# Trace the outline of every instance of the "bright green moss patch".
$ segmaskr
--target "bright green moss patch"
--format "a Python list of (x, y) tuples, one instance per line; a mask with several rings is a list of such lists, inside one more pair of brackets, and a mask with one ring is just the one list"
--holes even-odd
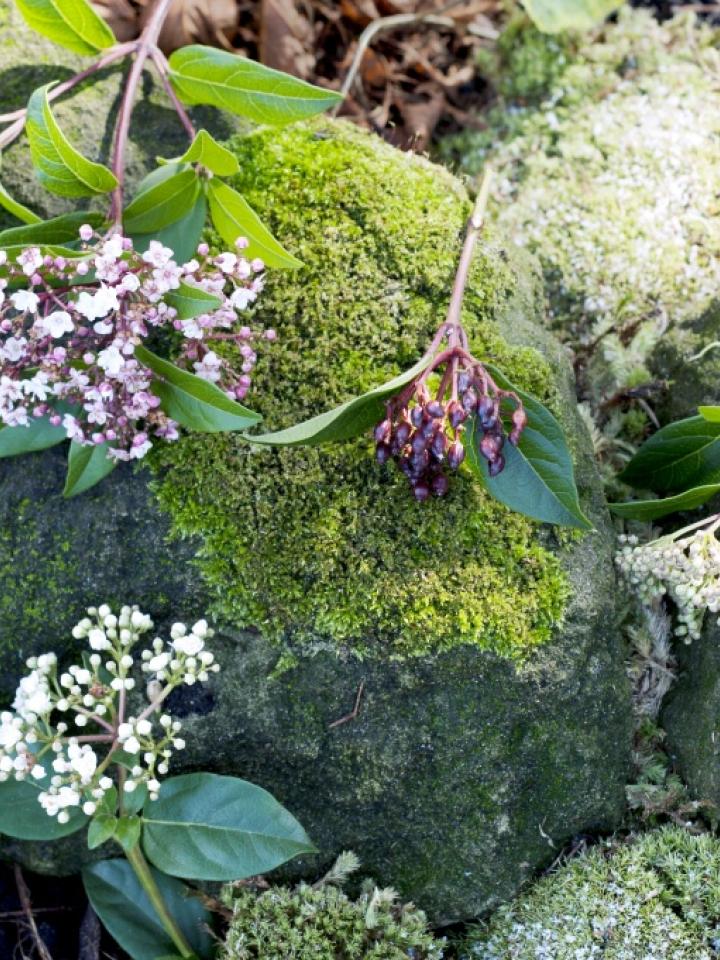
[(720, 842), (712, 835), (696, 836), (681, 828), (671, 827), (645, 834), (633, 842), (609, 849), (601, 845), (542, 879), (525, 894), (498, 911), (484, 928), (477, 930), (459, 951), (460, 960), (594, 960), (651, 960), (709, 960), (717, 956), (720, 933)]
[[(370, 438), (314, 449), (256, 450), (235, 436), (193, 436), (155, 451), (154, 464), (162, 472), (157, 492), (180, 534), (202, 535), (201, 569), (216, 592), (218, 614), (237, 625), (253, 625), (297, 651), (330, 647), (363, 655), (428, 653), (468, 642), (513, 657), (546, 640), (562, 614), (566, 584), (557, 558), (538, 543), (536, 526), (492, 501), (469, 476), (458, 477), (445, 501), (416, 505), (398, 471), (375, 465)], [(306, 265), (295, 273), (272, 271), (256, 317), (279, 332), (279, 340), (263, 352), (248, 403), (264, 415), (267, 429), (280, 428), (323, 411), (385, 380), (417, 360), (444, 315), (469, 205), (458, 181), (423, 160), (399, 152), (348, 125), (325, 122), (260, 133), (232, 142), (244, 172), (235, 184), (291, 251)], [(486, 245), (474, 268), (465, 317), (477, 356), (492, 357), (518, 384), (545, 398), (555, 398), (556, 385), (549, 366), (534, 349), (507, 346), (492, 318), (516, 311), (533, 317), (537, 299), (521, 284), (506, 251)]]

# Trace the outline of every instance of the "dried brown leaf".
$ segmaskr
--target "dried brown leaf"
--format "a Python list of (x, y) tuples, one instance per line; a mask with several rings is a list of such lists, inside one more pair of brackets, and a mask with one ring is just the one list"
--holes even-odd
[[(173, 0), (159, 38), (159, 46), (167, 54), (182, 46), (194, 43), (228, 47), (228, 35), (234, 34), (238, 20), (238, 9), (235, 0)], [(144, 26), (151, 13), (152, 5), (145, 0), (141, 18), (141, 26)]]
[(310, 23), (298, 10), (293, 0), (261, 0), (259, 47), (261, 63), (307, 80), (312, 75), (316, 62), (313, 50), (313, 33)]
[(92, 5), (96, 10), (107, 22), (118, 41), (125, 42), (135, 39), (139, 35), (140, 27), (139, 11), (127, 0), (92, 0)]

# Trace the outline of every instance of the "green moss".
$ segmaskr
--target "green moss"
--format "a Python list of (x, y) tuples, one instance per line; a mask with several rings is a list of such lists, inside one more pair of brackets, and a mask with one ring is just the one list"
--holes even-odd
[(354, 901), (335, 884), (343, 881), (345, 873), (357, 867), (357, 860), (352, 853), (341, 855), (327, 878), (312, 886), (303, 883), (294, 888), (273, 887), (261, 893), (242, 887), (224, 887), (222, 898), (233, 914), (220, 956), (222, 960), (356, 960), (441, 960), (444, 954), (441, 941), (435, 940), (428, 931), (425, 914), (410, 904), (400, 905), (393, 890), (378, 890), (371, 883), (363, 885), (362, 894)]
[[(468, 474), (458, 477), (445, 501), (416, 506), (397, 470), (376, 466), (368, 437), (328, 447), (257, 451), (236, 437), (193, 436), (155, 453), (156, 469), (172, 468), (156, 486), (160, 501), (171, 513), (177, 533), (202, 535), (201, 568), (217, 593), (217, 612), (236, 625), (257, 625), (269, 638), (285, 640), (292, 649), (351, 648), (357, 655), (428, 653), (468, 642), (514, 656), (547, 639), (563, 610), (565, 587), (558, 560), (538, 543), (537, 526), (492, 501)], [(402, 154), (350, 126), (325, 121), (280, 132), (268, 131), (231, 142), (244, 170), (236, 185), (305, 266), (296, 273), (271, 272), (257, 318), (278, 330), (280, 340), (262, 355), (250, 404), (264, 414), (268, 428), (281, 428), (327, 409), (408, 367), (421, 355), (445, 310), (469, 202), (457, 181), (421, 159)], [(476, 355), (494, 358), (518, 384), (543, 397), (555, 397), (556, 382), (547, 363), (532, 349), (508, 346), (492, 318), (510, 309), (535, 310), (504, 250), (486, 243), (474, 266), (465, 317)]]
[(498, 911), (485, 926), (474, 931), (459, 951), (460, 960), (535, 960), (539, 957), (551, 957), (555, 960), (583, 960), (602, 956), (608, 960), (638, 960), (641, 956), (658, 960), (709, 960), (716, 956), (720, 929), (720, 841), (712, 835), (696, 836), (676, 826), (645, 834), (631, 843), (598, 846), (537, 882), (528, 892)]

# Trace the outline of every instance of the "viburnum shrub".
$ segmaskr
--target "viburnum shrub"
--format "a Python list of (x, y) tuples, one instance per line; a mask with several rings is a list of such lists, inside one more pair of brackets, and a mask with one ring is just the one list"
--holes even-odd
[(82, 871), (90, 903), (119, 943), (136, 960), (172, 955), (184, 958), (211, 956), (212, 945), (203, 925), (209, 918), (197, 899), (185, 899), (188, 891), (175, 877), (203, 880), (236, 880), (268, 871), (291, 858), (315, 849), (298, 822), (265, 791), (238, 778), (199, 773), (166, 778), (174, 754), (184, 748), (180, 724), (165, 702), (177, 687), (207, 682), (220, 668), (207, 644), (214, 634), (204, 619), (189, 628), (178, 622), (171, 627), (169, 641), (156, 636), (139, 654), (138, 647), (154, 627), (151, 618), (134, 606), (124, 606), (115, 614), (108, 605), (90, 608), (71, 633), (89, 646), (80, 663), (61, 670), (55, 653), (29, 658), (29, 673), (20, 680), (11, 711), (0, 712), (0, 832), (20, 839), (53, 840), (88, 827), (87, 842), (91, 849), (111, 840), (121, 848), (124, 858), (102, 861)]

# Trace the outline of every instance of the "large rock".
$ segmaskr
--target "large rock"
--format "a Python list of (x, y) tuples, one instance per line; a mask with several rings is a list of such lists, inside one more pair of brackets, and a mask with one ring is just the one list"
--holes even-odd
[[(6, 515), (7, 542), (19, 556), (33, 556), (32, 576), (13, 575), (9, 546), (0, 545), (0, 594), (17, 598), (2, 625), (7, 647), (32, 633), (44, 595), (44, 570), (57, 581), (59, 544), (77, 558), (95, 548), (88, 523), (116, 545), (118, 582), (88, 583), (87, 603), (102, 601), (95, 588), (164, 611), (197, 600), (199, 616), (211, 607), (222, 629), (215, 643), (223, 670), (207, 689), (193, 688), (173, 705), (185, 718), (188, 745), (183, 765), (242, 775), (268, 788), (302, 820), (327, 863), (342, 848), (356, 849), (366, 869), (442, 921), (475, 915), (512, 894), (577, 831), (614, 828), (622, 817), (630, 738), (629, 700), (615, 620), (612, 538), (588, 439), (575, 414), (569, 371), (558, 346), (536, 324), (542, 302), (536, 268), (497, 238), (483, 247), (474, 264), (465, 319), (476, 353), (493, 356), (516, 382), (548, 400), (563, 420), (574, 452), (582, 500), (597, 529), (583, 537), (559, 536), (494, 504), (468, 475), (458, 476), (446, 501), (416, 505), (401, 478), (374, 465), (368, 438), (329, 448), (254, 452), (233, 436), (194, 436), (155, 452), (156, 491), (174, 538), (163, 543), (163, 521), (145, 491), (143, 476), (120, 475), (64, 513), (53, 514), (54, 497), (35, 488), (38, 459), (0, 465), (17, 497), (43, 516), (43, 528)], [(251, 402), (277, 427), (325, 408), (413, 363), (443, 315), (469, 203), (460, 183), (422, 159), (406, 155), (344, 124), (323, 122), (278, 133), (264, 132), (233, 142), (244, 172), (237, 184), (292, 252), (304, 259), (303, 271), (271, 275), (257, 313), (280, 337), (262, 356)], [(76, 866), (78, 853), (48, 861), (47, 848), (12, 847), (14, 854), (58, 871)], [(77, 614), (79, 575), (68, 569), (72, 600), (55, 621), (61, 639)], [(107, 511), (125, 482), (134, 510)], [(329, 726), (350, 710), (361, 682), (365, 685), (358, 718)], [(174, 576), (152, 575), (152, 552)], [(304, 861), (287, 870), (316, 873), (319, 863)], [(197, 564), (187, 557), (199, 543)]]

